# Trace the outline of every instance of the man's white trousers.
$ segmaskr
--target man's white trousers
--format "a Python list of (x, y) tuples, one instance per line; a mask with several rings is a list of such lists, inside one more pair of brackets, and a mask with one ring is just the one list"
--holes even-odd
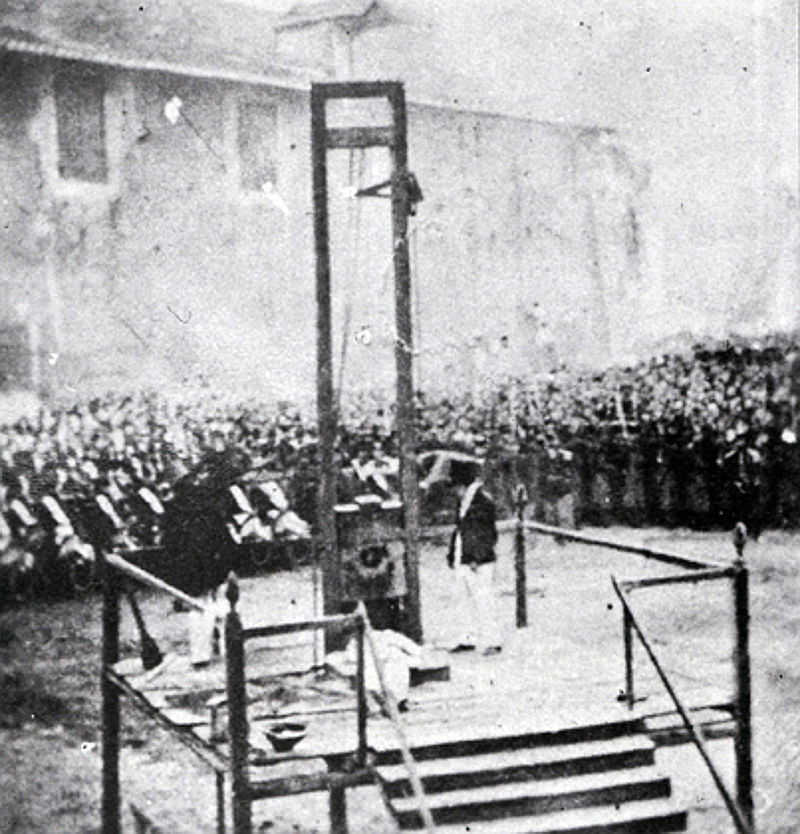
[(458, 611), (456, 615), (460, 625), (457, 643), (487, 647), (502, 645), (502, 637), (499, 623), (497, 597), (495, 582), (496, 561), (475, 566), (459, 564), (454, 567), (460, 592), (457, 599)]

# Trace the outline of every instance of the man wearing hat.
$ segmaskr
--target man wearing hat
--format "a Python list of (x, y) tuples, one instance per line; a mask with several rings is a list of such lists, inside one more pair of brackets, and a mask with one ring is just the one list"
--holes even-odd
[(478, 644), (483, 645), (485, 655), (495, 654), (501, 651), (501, 638), (496, 611), (496, 594), (494, 580), (496, 561), (495, 547), (497, 540), (495, 504), (480, 480), (480, 460), (472, 461), (451, 461), (450, 480), (456, 489), (459, 499), (456, 522), (447, 556), (448, 564), (456, 573), (462, 598), (459, 617), (461, 624), (459, 639), (452, 652), (473, 651)]

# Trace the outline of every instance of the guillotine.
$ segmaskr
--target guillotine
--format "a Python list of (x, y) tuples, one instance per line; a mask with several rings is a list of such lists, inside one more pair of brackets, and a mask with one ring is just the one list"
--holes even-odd
[[(732, 565), (700, 560), (525, 521), (520, 510), (513, 528), (517, 533), (517, 626), (525, 625), (525, 529), (579, 543), (634, 554), (682, 568), (685, 572), (612, 583), (622, 607), (625, 665), (624, 708), (616, 699), (602, 705), (591, 693), (587, 723), (544, 717), (514, 687), (506, 690), (512, 707), (497, 722), (498, 689), (475, 711), (456, 713), (451, 727), (435, 733), (443, 717), (438, 697), (421, 698), (403, 729), (390, 698), (388, 702), (395, 738), (388, 732), (385, 720), (376, 715), (367, 736), (365, 648), (381, 668), (364, 607), (343, 615), (343, 575), (339, 554), (343, 541), (337, 528), (335, 443), (337, 415), (334, 408), (331, 338), (331, 287), (327, 197), (327, 150), (387, 146), (393, 162), (391, 179), (361, 191), (363, 196), (375, 196), (388, 186), (391, 201), (395, 281), (397, 410), (403, 500), (397, 525), (404, 532), (406, 584), (404, 631), (421, 643), (418, 561), (420, 539), (414, 445), (410, 284), (407, 232), (408, 217), (421, 194), (407, 167), (406, 125), (403, 89), (399, 83), (316, 84), (312, 88), (312, 136), (318, 304), (318, 398), (321, 468), (318, 543), (323, 568), (325, 617), (245, 627), (238, 611), (239, 587), (234, 575), (228, 579), (224, 671), (218, 665), (211, 696), (199, 709), (207, 712), (177, 721), (165, 693), (174, 693), (177, 680), (184, 693), (207, 699), (211, 670), (178, 669), (172, 681), (154, 689), (142, 635), (142, 659), (120, 658), (120, 600), (126, 578), (168, 594), (193, 609), (204, 611), (205, 605), (116, 554), (97, 553), (103, 585), (102, 706), (103, 725), (102, 830), (111, 834), (121, 831), (119, 769), (120, 737), (120, 699), (123, 694), (195, 752), (215, 772), (217, 832), (226, 832), (226, 773), (230, 777), (233, 830), (238, 834), (252, 833), (252, 803), (272, 797), (327, 790), (332, 832), (347, 831), (345, 789), (373, 782), (381, 754), (388, 768), (401, 756), (418, 806), (403, 810), (399, 803), (412, 797), (393, 797), (396, 819), (411, 820), (411, 828), (432, 817), (412, 755), (421, 747), (441, 762), (466, 757), (484, 742), (501, 757), (491, 768), (482, 754), (477, 764), (491, 792), (510, 779), (506, 752), (518, 753), (529, 745), (540, 752), (568, 732), (573, 740), (603, 745), (612, 734), (664, 737), (667, 744), (693, 740), (710, 770), (740, 833), (753, 832), (753, 797), (748, 570), (743, 559), (745, 530), (736, 528), (737, 560)], [(274, 671), (272, 655), (264, 667), (245, 660), (245, 641), (323, 628), (356, 631), (356, 708), (301, 712), (310, 732), (297, 752), (261, 749), (261, 761), (251, 759), (252, 741), (279, 716), (248, 711), (247, 683)], [(729, 579), (735, 592), (735, 696), (686, 704), (678, 698), (638, 622), (629, 596), (635, 589)], [(391, 106), (392, 126), (327, 128), (325, 104), (335, 98), (387, 98)], [(649, 726), (648, 720), (672, 716), (634, 696), (633, 637), (639, 638), (681, 720)], [(729, 793), (705, 750), (703, 714), (710, 710), (718, 738), (734, 735), (736, 759), (736, 800)], [(637, 798), (638, 782), (619, 781), (614, 773), (612, 791), (603, 798), (604, 830), (621, 830), (615, 817), (622, 805)], [(325, 760), (328, 771), (269, 778), (261, 769), (290, 760), (314, 762)], [(509, 816), (503, 796), (478, 804), (480, 819), (488, 822)], [(458, 768), (445, 776), (467, 776), (470, 782), (456, 782), (454, 792), (477, 791), (471, 769)], [(672, 827), (658, 830), (684, 830), (685, 811), (659, 813)], [(598, 752), (584, 749), (593, 780), (597, 775)], [(227, 731), (221, 733), (216, 714), (225, 703), (228, 713)], [(564, 764), (563, 748), (553, 760), (538, 759), (550, 773), (555, 763)], [(563, 803), (564, 792), (545, 796), (537, 791), (534, 799)], [(512, 683), (518, 680), (519, 665), (531, 652), (513, 658)], [(446, 717), (451, 716), (452, 693), (446, 694)], [(639, 769), (630, 763), (619, 766), (626, 775)], [(475, 808), (475, 793), (460, 807)], [(641, 831), (652, 817), (634, 820)], [(570, 761), (564, 780), (576, 777)], [(521, 782), (527, 782), (524, 767), (517, 767)], [(718, 718), (726, 712), (735, 725)]]
[[(313, 83), (311, 93), (311, 127), (316, 273), (317, 331), (317, 398), (320, 478), (317, 515), (316, 550), (322, 569), (323, 610), (325, 615), (341, 613), (346, 600), (340, 549), (337, 539), (337, 463), (336, 454), (337, 416), (333, 380), (331, 280), (327, 151), (338, 149), (388, 148), (391, 159), (391, 179), (356, 192), (355, 197), (388, 197), (391, 201), (395, 311), (396, 419), (399, 447), (401, 508), (399, 529), (404, 546), (405, 593), (401, 601), (401, 628), (413, 641), (422, 642), (419, 578), (419, 512), (414, 425), (413, 350), (408, 233), (408, 218), (422, 195), (413, 175), (408, 171), (407, 126), (404, 88), (400, 82)], [(327, 102), (374, 99), (388, 101), (392, 123), (341, 127), (328, 126)]]

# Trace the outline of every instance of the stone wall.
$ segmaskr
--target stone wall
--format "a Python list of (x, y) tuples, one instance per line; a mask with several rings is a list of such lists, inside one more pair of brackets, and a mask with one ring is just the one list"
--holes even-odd
[[(11, 60), (0, 84), (2, 111), (3, 254), (4, 325), (27, 327), (34, 382), (52, 391), (155, 382), (172, 383), (197, 374), (284, 398), (305, 399), (314, 392), (315, 304), (308, 101), (306, 93), (184, 78), (162, 73), (103, 69), (108, 180), (98, 185), (59, 177), (53, 77), (58, 62)], [(640, 290), (643, 239), (638, 203), (648, 184), (645, 173), (613, 131), (562, 126), (489, 114), (409, 104), (409, 153), (425, 197), (410, 225), (418, 379), (427, 388), (479, 388), (487, 377), (545, 370), (561, 359), (596, 364), (613, 359), (631, 337), (624, 327)], [(345, 391), (392, 385), (394, 343), (390, 216), (388, 200), (349, 198), (347, 187), (371, 185), (389, 176), (387, 151), (329, 153), (336, 374)], [(275, 161), (270, 194), (243, 185), (242, 166), (253, 154), (240, 153), (238, 123), (243, 107), (274, 108), (276, 120), (263, 142)], [(180, 103), (174, 123), (166, 116), (165, 105), (176, 96)]]

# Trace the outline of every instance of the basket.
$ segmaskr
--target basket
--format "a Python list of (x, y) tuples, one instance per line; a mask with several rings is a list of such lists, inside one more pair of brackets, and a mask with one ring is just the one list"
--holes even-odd
[(281, 723), (273, 725), (264, 732), (266, 736), (272, 745), (275, 751), (279, 753), (291, 751), (305, 736), (307, 731), (306, 725), (301, 723)]

